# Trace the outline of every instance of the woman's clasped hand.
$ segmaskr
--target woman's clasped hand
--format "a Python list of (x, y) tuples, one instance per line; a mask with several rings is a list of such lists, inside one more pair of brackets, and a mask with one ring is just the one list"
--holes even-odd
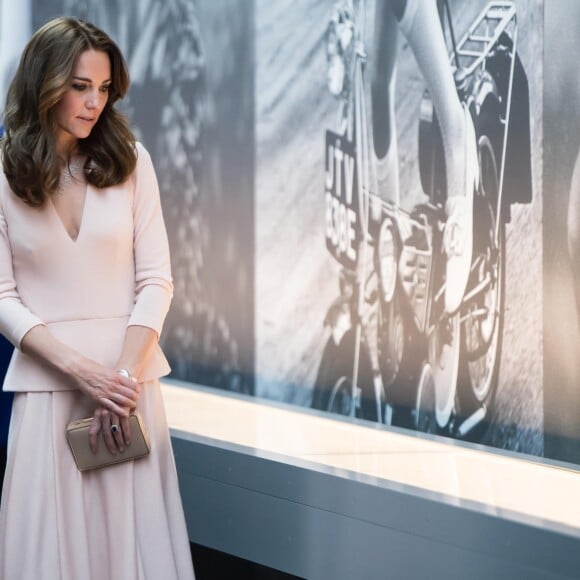
[(141, 384), (133, 378), (107, 368), (91, 360), (84, 359), (80, 364), (74, 375), (80, 389), (97, 404), (94, 414), (89, 434), (89, 440), (92, 451), (96, 453), (98, 449), (98, 434), (102, 431), (105, 444), (108, 450), (113, 454), (124, 451), (131, 441), (129, 418), (131, 410), (135, 409), (141, 392)]

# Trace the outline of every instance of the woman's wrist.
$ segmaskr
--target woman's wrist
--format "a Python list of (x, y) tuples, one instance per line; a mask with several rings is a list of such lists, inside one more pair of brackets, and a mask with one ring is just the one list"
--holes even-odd
[(24, 337), (20, 346), (22, 352), (27, 355), (42, 361), (44, 363), (70, 377), (75, 378), (83, 374), (83, 370), (87, 367), (88, 359), (78, 351), (64, 344), (54, 337), (43, 324), (31, 329)]
[(87, 358), (77, 352), (73, 351), (74, 352), (66, 352), (61, 354), (63, 356), (57, 357), (53, 360), (53, 364), (56, 368), (70, 377), (76, 378), (83, 375), (87, 366)]

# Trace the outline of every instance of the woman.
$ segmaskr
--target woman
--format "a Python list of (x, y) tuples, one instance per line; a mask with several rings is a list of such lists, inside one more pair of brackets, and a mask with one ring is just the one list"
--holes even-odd
[[(147, 151), (135, 140), (124, 117), (114, 109), (114, 103), (125, 95), (129, 82), (125, 61), (114, 42), (94, 25), (70, 18), (57, 18), (39, 29), (26, 47), (8, 93), (2, 146), (4, 175), (0, 179), (0, 330), (16, 347), (3, 388), (15, 392), (6, 473), (0, 516), (0, 577), (47, 579), (193, 579), (190, 552), (158, 379), (170, 370), (157, 342), (172, 294), (169, 252), (154, 169)], [(123, 453), (131, 438), (127, 416), (137, 406), (151, 439), (152, 452), (148, 457), (80, 474), (64, 437), (67, 422), (92, 415), (90, 442), (95, 450), (100, 432), (111, 453)]]

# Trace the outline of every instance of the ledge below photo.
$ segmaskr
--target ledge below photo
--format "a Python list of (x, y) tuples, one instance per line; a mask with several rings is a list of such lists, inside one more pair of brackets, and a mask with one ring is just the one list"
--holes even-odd
[(580, 507), (577, 498), (580, 487), (580, 472), (560, 465), (505, 452), (484, 450), (478, 446), (329, 416), (325, 414), (167, 380), (163, 388), (191, 542), (310, 580), (394, 578), (499, 579), (541, 579), (578, 578), (580, 567)]

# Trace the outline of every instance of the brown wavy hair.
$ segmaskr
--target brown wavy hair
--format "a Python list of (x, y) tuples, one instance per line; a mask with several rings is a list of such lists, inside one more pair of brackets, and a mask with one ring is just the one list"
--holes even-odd
[(121, 183), (127, 179), (136, 166), (135, 138), (124, 115), (114, 108), (114, 104), (125, 95), (129, 87), (129, 75), (126, 62), (119, 48), (107, 34), (89, 22), (61, 16), (48, 22), (35, 33), (24, 50), (16, 73), (7, 94), (4, 123), (5, 135), (1, 144), (3, 155), (3, 169), (13, 192), (31, 206), (42, 206), (59, 185), (60, 165), (57, 153), (57, 126), (55, 116), (55, 106), (70, 87), (75, 63), (82, 53), (91, 49), (108, 53), (111, 65), (111, 85), (107, 102), (88, 138), (78, 140), (79, 153), (88, 156), (84, 171), (87, 181), (94, 186), (101, 188)]

